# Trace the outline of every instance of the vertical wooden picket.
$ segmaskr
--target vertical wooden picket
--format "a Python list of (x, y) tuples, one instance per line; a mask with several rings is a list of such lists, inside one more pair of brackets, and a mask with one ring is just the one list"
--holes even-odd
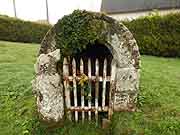
[(98, 106), (99, 92), (99, 63), (98, 59), (96, 59), (95, 66), (95, 73), (96, 77), (95, 88), (95, 117), (97, 123), (98, 121)]
[[(84, 108), (84, 88), (81, 88), (81, 105), (82, 109), (85, 109)], [(84, 70), (83, 67), (84, 69), (83, 65), (84, 66), (82, 58), (80, 60), (80, 74), (83, 75), (84, 74)], [(82, 120), (84, 123), (85, 115), (85, 114), (83, 110), (82, 110)]]
[(111, 72), (110, 85), (109, 98), (109, 102), (108, 115), (108, 119), (111, 119), (113, 112), (113, 103), (112, 98), (115, 88), (115, 79), (116, 75), (115, 77), (116, 73), (115, 75), (116, 71), (116, 63), (114, 59), (113, 59), (111, 63)]
[[(74, 58), (73, 57), (72, 64), (73, 78), (73, 86), (74, 100), (74, 106), (77, 107), (77, 91), (76, 78), (76, 62)], [(78, 113), (79, 112), (75, 111), (75, 121), (78, 121)]]
[[(69, 65), (67, 61), (67, 58), (64, 58), (63, 65), (63, 75), (64, 81), (65, 95), (65, 101), (67, 109), (70, 109), (70, 105), (71, 107), (70, 102), (71, 102), (70, 95), (69, 78), (68, 80), (69, 74)], [(69, 119), (70, 121), (71, 119), (71, 112), (69, 111), (67, 111), (67, 116)]]
[[(88, 59), (88, 76), (89, 80), (88, 84), (89, 82), (89, 87), (88, 100), (88, 109), (91, 109), (91, 86), (92, 88), (91, 83), (91, 61), (92, 60)], [(90, 122), (91, 119), (91, 111), (88, 111), (88, 116)]]
[(102, 108), (104, 111), (105, 106), (105, 102), (106, 92), (106, 82), (107, 68), (107, 59), (104, 60), (103, 74), (103, 85), (102, 98)]

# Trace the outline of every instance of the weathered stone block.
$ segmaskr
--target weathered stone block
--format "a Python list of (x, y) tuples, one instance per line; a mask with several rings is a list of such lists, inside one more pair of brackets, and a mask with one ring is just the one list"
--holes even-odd
[(44, 120), (48, 121), (52, 121), (57, 122), (63, 119), (64, 113), (64, 108), (63, 89), (63, 85), (59, 82), (61, 82), (61, 76), (57, 73), (56, 68), (57, 63), (60, 59), (60, 50), (58, 49), (53, 52), (46, 54), (42, 54), (38, 57), (37, 62), (35, 65), (36, 78), (33, 81), (33, 90), (35, 94), (36, 98), (38, 111), (41, 115)]
[(139, 87), (139, 69), (131, 68), (119, 68), (118, 70), (117, 68), (116, 79), (116, 86), (114, 94), (114, 110), (117, 111), (125, 111), (125, 110), (129, 111), (133, 111), (135, 110), (135, 106), (137, 94)]

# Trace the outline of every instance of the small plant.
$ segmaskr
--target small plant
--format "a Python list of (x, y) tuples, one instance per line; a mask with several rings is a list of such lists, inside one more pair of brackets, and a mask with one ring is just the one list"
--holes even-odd
[(85, 74), (81, 74), (80, 79), (78, 84), (79, 84), (81, 89), (84, 89), (84, 96), (88, 99), (92, 97), (88, 97), (89, 91), (90, 93), (90, 88), (88, 83), (89, 81), (88, 75), (87, 77)]
[(80, 77), (79, 85), (82, 87), (83, 87), (87, 84), (89, 79), (88, 78), (85, 74), (82, 74)]

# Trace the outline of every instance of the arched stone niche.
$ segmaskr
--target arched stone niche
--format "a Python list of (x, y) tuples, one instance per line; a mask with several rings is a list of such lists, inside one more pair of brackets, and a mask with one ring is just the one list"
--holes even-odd
[[(116, 72), (114, 86), (114, 90), (112, 94), (112, 99), (113, 111), (119, 112), (122, 111), (135, 111), (136, 107), (136, 102), (139, 86), (140, 57), (138, 47), (136, 41), (130, 31), (121, 23), (105, 15), (98, 13), (92, 13), (96, 18), (102, 20), (103, 26), (99, 31), (101, 35), (98, 37), (103, 37), (103, 40), (97, 38), (97, 41), (107, 47), (111, 53), (113, 58), (116, 63)], [(57, 44), (55, 38), (56, 34), (56, 27), (51, 28), (42, 41), (37, 60), (35, 67), (36, 75), (33, 81), (33, 90), (36, 94), (37, 100), (37, 107), (39, 112), (44, 120), (50, 121), (51, 120), (57, 122), (63, 119), (64, 115), (64, 103), (63, 92), (62, 73), (61, 69), (59, 73), (57, 70), (57, 65), (58, 61), (61, 61), (61, 52), (59, 48), (57, 48)]]

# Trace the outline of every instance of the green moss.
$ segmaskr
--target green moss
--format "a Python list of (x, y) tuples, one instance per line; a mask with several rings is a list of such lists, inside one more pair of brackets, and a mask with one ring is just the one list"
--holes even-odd
[(110, 23), (114, 23), (114, 20), (104, 15), (105, 14), (89, 12), (85, 11), (75, 10), (73, 13), (67, 16), (65, 16), (60, 20), (58, 22), (55, 26), (56, 32), (56, 36), (55, 36), (57, 48), (61, 49), (61, 52), (63, 56), (69, 56), (74, 55), (78, 53), (87, 48), (88, 45), (93, 45), (97, 41), (101, 42), (105, 42), (105, 33), (107, 32), (102, 32), (102, 30), (106, 30), (105, 28), (111, 25), (110, 24)]

